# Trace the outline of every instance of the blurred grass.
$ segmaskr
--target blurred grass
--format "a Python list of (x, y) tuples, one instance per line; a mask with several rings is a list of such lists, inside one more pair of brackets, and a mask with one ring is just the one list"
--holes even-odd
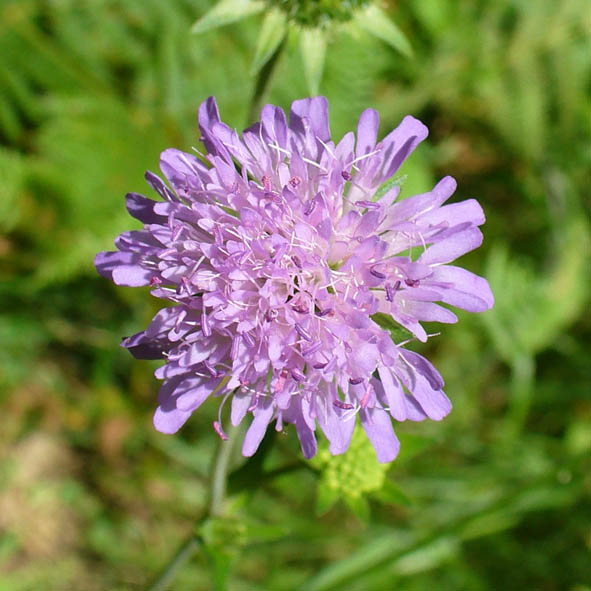
[[(267, 454), (237, 472), (232, 503), (242, 536), (228, 542), (233, 568), (230, 589), (371, 589), (531, 589), (583, 591), (591, 586), (591, 441), (589, 275), (589, 90), (591, 18), (583, 0), (399, 2), (389, 12), (413, 44), (413, 60), (364, 35), (335, 34), (328, 48), (325, 74), (319, 90), (329, 98), (334, 136), (354, 127), (359, 111), (370, 105), (380, 110), (384, 134), (407, 112), (419, 117), (432, 129), (430, 138), (405, 166), (405, 193), (425, 191), (437, 177), (452, 173), (459, 181), (459, 198), (478, 197), (487, 212), (484, 247), (464, 260), (466, 266), (489, 277), (498, 301), (494, 310), (478, 318), (465, 315), (425, 349), (444, 375), (455, 412), (441, 424), (398, 425), (404, 449), (386, 475), (390, 486), (369, 497), (369, 518), (362, 522), (341, 503), (317, 518), (316, 484), (323, 478), (300, 460), (294, 433), (275, 435)], [(248, 77), (262, 16), (196, 37), (189, 27), (212, 5), (204, 0), (86, 0), (3, 0), (0, 4), (0, 299), (0, 591), (141, 589), (154, 577), (205, 511), (209, 465), (217, 441), (210, 427), (216, 404), (204, 407), (176, 437), (155, 434), (150, 423), (157, 387), (150, 363), (133, 361), (118, 346), (120, 336), (142, 329), (158, 305), (143, 293), (114, 287), (96, 276), (91, 262), (95, 252), (109, 247), (117, 233), (132, 226), (122, 202), (125, 191), (144, 191), (143, 170), (156, 168), (159, 151), (170, 146), (188, 149), (197, 142), (195, 108), (208, 94), (216, 94), (224, 119), (237, 128), (244, 127), (253, 80)], [(306, 93), (301, 56), (292, 47), (278, 67), (271, 99), (284, 107)], [(209, 562), (200, 554), (178, 576), (174, 589), (210, 589)]]

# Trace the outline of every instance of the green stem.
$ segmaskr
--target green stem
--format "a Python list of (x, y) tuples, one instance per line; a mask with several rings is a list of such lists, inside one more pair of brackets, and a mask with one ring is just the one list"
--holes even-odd
[(285, 37), (265, 64), (260, 70), (256, 78), (255, 86), (248, 113), (248, 123), (249, 125), (258, 120), (259, 112), (269, 92), (273, 75), (275, 71), (280, 57), (286, 44), (287, 37)]
[(213, 462), (210, 495), (209, 517), (218, 517), (222, 515), (223, 511), (223, 505), (225, 500), (228, 469), (233, 450), (241, 430), (239, 427), (231, 427), (229, 433), (227, 441), (220, 440), (217, 452)]
[[(211, 517), (220, 517), (223, 513), (226, 490), (226, 481), (232, 452), (240, 433), (240, 428), (232, 428), (229, 433), (228, 441), (219, 441), (218, 449), (214, 457), (212, 467), (209, 511), (202, 518), (202, 522)], [(149, 591), (166, 591), (180, 569), (192, 558), (195, 552), (204, 544), (199, 535), (192, 534), (182, 545), (148, 590)]]

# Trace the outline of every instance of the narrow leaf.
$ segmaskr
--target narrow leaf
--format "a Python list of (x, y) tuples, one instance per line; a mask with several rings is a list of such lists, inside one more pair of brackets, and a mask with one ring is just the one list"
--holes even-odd
[(287, 20), (285, 14), (278, 10), (270, 10), (266, 15), (263, 22), (251, 68), (251, 74), (256, 75), (259, 71), (268, 61), (284, 39), (287, 29)]
[(319, 29), (305, 29), (301, 31), (300, 42), (300, 49), (304, 66), (304, 72), (309, 91), (311, 95), (317, 95), (319, 92), (319, 88), (324, 68), (327, 43), (325, 33)]
[(357, 25), (364, 30), (387, 43), (401, 53), (408, 57), (412, 56), (412, 49), (408, 40), (404, 34), (395, 23), (391, 21), (386, 13), (374, 4), (370, 4), (365, 10), (359, 12), (355, 19)]
[(240, 20), (254, 14), (261, 12), (265, 6), (264, 2), (257, 0), (221, 0), (192, 26), (191, 32), (195, 34), (199, 34)]

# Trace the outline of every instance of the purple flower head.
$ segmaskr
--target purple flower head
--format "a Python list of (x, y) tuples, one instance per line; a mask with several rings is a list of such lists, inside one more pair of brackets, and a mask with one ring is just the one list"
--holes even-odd
[(207, 153), (203, 160), (171, 148), (162, 153), (160, 167), (170, 186), (149, 172), (145, 178), (162, 199), (156, 202), (134, 193), (127, 195), (128, 212), (145, 224), (142, 230), (123, 233), (116, 241), (118, 251), (99, 253), (94, 261), (100, 274), (123, 286), (151, 286), (153, 295), (176, 304), (162, 309), (146, 329), (122, 342), (136, 358), (165, 359), (155, 375), (163, 381), (153, 424), (161, 432), (174, 434), (209, 396), (221, 398), (220, 413), (213, 429), (223, 438), (221, 407), (227, 400), (231, 405), (231, 424), (238, 425), (248, 413), (253, 417), (244, 439), (243, 455), (254, 454), (272, 420), (280, 431), (285, 423), (294, 423), (305, 457), (313, 457), (317, 448), (315, 432), (318, 425), (327, 438), (333, 455), (343, 453), (349, 446), (357, 415), (381, 462), (393, 461), (400, 448), (391, 421), (441, 419), (452, 410), (440, 375), (425, 358), (406, 349), (376, 322), (376, 314), (386, 315), (424, 342), (428, 337), (420, 321), (456, 322), (457, 317), (440, 302), (478, 313), (493, 306), (493, 297), (486, 280), (449, 263), (481, 245), (484, 214), (475, 199), (444, 205), (457, 186), (451, 176), (441, 180), (432, 191), (398, 201), (399, 185), (386, 183), (427, 133), (427, 127), (408, 115), (395, 130), (377, 143), (378, 113), (370, 108), (361, 114), (356, 135), (349, 131), (337, 145), (330, 139), (327, 99), (318, 97), (294, 101), (288, 120), (281, 109), (269, 104), (262, 109), (261, 120), (240, 135), (221, 121), (215, 99), (210, 97), (199, 109), (199, 126)]

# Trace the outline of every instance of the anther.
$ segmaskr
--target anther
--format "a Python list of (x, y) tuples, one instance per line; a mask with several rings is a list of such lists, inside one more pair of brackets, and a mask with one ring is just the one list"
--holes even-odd
[(371, 201), (364, 200), (360, 200), (356, 202), (355, 203), (356, 206), (368, 209), (379, 209), (380, 205)]
[(352, 385), (356, 385), (360, 384), (365, 380), (362, 378), (351, 378), (350, 377), (349, 382)]
[(292, 368), (290, 372), (293, 379), (297, 381), (297, 382), (301, 382), (305, 380), (305, 375), (297, 368)]
[(296, 323), (294, 326), (299, 335), (304, 339), (308, 341), (312, 341), (312, 337), (311, 336), (300, 324)]
[(353, 405), (349, 403), (345, 403), (340, 400), (334, 400), (333, 403), (334, 406), (340, 409), (346, 410), (350, 410), (354, 408), (354, 406)]
[(214, 421), (213, 424), (214, 429), (220, 438), (225, 441), (228, 440), (228, 436), (226, 434), (223, 430), (219, 421)]
[(348, 171), (342, 171), (341, 174), (342, 178), (347, 181), (351, 181), (353, 177), (352, 176)]
[(310, 215), (314, 210), (316, 206), (316, 200), (315, 198), (308, 201), (302, 213), (306, 216)]
[(372, 266), (370, 269), (370, 274), (379, 279), (385, 279), (386, 277), (386, 275), (380, 271), (379, 271), (374, 267), (376, 266)]

